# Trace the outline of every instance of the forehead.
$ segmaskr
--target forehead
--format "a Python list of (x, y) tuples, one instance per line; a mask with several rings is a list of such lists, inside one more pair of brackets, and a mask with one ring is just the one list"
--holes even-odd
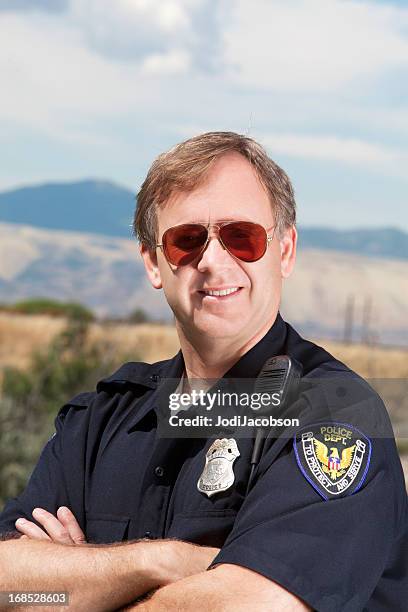
[(157, 212), (157, 216), (159, 228), (165, 228), (182, 223), (191, 222), (217, 222), (236, 219), (256, 221), (264, 225), (271, 225), (273, 221), (273, 212), (270, 198), (252, 165), (241, 155), (237, 153), (228, 153), (216, 161), (202, 183), (195, 190), (188, 192), (178, 191), (172, 193), (169, 199)]

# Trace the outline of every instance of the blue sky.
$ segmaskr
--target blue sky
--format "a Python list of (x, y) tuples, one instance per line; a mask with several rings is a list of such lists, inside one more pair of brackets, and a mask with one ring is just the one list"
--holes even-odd
[(110, 179), (136, 192), (154, 156), (177, 142), (204, 130), (232, 130), (249, 134), (264, 144), (272, 157), (291, 174), (297, 196), (300, 224), (338, 227), (393, 226), (408, 230), (408, 101), (408, 1), (287, 0), (0, 0), (1, 82), (0, 109), (0, 142), (3, 154), (0, 169), (0, 190), (24, 184), (89, 177)]

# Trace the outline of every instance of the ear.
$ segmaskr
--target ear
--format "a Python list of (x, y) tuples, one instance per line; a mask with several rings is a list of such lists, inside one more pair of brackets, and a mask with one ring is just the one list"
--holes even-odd
[(157, 289), (161, 289), (162, 285), (160, 271), (158, 266), (157, 255), (156, 250), (150, 249), (144, 245), (140, 245), (140, 253), (143, 259), (143, 260), (147, 275), (153, 287)]
[(280, 240), (281, 262), (281, 274), (282, 278), (288, 278), (292, 272), (295, 262), (296, 258), (297, 236), (296, 227), (292, 226), (286, 229), (285, 229), (282, 237)]

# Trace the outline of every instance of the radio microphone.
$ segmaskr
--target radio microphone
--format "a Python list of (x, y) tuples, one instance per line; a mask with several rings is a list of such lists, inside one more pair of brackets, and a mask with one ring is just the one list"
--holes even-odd
[[(279, 409), (289, 405), (293, 400), (297, 393), (303, 370), (302, 365), (293, 358), (287, 355), (280, 355), (268, 359), (264, 364), (255, 382), (253, 392), (267, 394), (275, 398), (279, 398)], [(251, 470), (247, 487), (247, 493), (248, 493), (253, 476), (261, 455), (265, 437), (265, 429), (259, 428), (257, 431), (251, 459)], [(255, 412), (258, 414), (265, 415), (270, 413), (272, 406), (263, 406)]]

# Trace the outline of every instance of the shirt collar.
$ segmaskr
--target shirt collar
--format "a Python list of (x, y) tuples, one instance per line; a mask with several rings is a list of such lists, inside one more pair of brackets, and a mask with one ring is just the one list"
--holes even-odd
[[(256, 378), (266, 360), (270, 357), (282, 354), (285, 344), (287, 333), (286, 325), (278, 312), (274, 323), (263, 338), (246, 353), (224, 374), (223, 379)], [(155, 373), (145, 378), (144, 385), (153, 389), (161, 385), (161, 382), (168, 386), (169, 392), (173, 392), (177, 385), (177, 379), (180, 380), (184, 371), (184, 361), (181, 349), (173, 358), (155, 365), (154, 369)], [(154, 392), (137, 411), (129, 424), (129, 429), (133, 428), (150, 410), (156, 408), (157, 401), (157, 397)], [(152, 385), (152, 379), (155, 379)]]
[[(284, 352), (287, 338), (287, 326), (278, 311), (275, 321), (266, 334), (233, 365), (223, 376), (223, 378), (256, 378), (265, 362), (268, 358), (282, 354)], [(173, 359), (166, 362), (166, 366), (162, 368), (160, 372), (161, 378), (181, 378), (185, 370), (183, 355), (180, 349)]]
[(287, 331), (286, 325), (278, 311), (275, 321), (264, 337), (248, 351), (224, 374), (223, 378), (227, 378), (231, 379), (238, 378), (256, 378), (265, 362), (268, 358), (282, 354), (286, 343)]

